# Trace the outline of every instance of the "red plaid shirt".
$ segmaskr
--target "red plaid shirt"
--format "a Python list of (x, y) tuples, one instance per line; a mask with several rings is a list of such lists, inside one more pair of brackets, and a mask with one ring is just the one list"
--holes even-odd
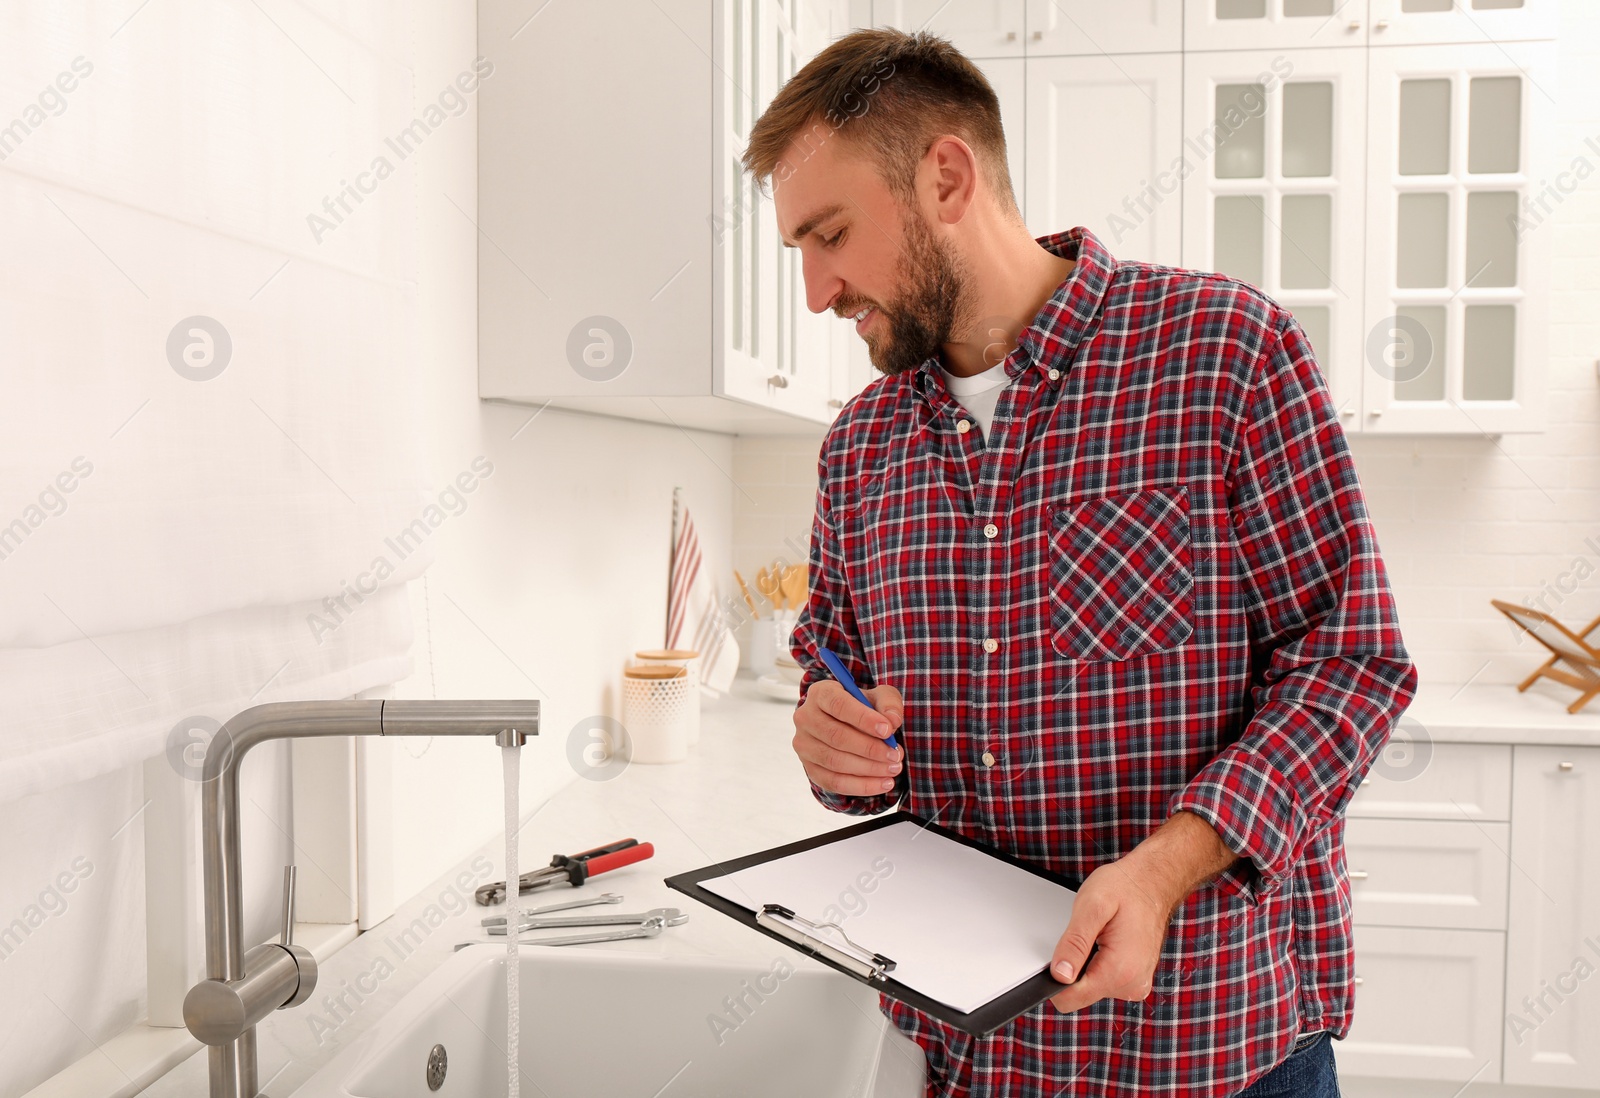
[(1302, 1033), (1347, 1033), (1352, 1007), (1351, 910), (1342, 834), (1346, 804), (1415, 691), (1416, 673), (1403, 644), (1387, 579), (1343, 432), (1304, 332), (1285, 308), (1231, 278), (1114, 259), (1085, 228), (1038, 240), (1076, 264), (1005, 361), (1008, 376), (989, 439), (944, 387), (935, 361), (873, 383), (843, 409), (822, 445), (811, 551), (812, 594), (793, 638), (805, 690), (826, 674), (816, 650), (834, 648), (863, 686), (891, 684), (903, 693), (907, 764), (891, 794), (850, 798), (812, 789), (824, 806), (853, 815), (876, 814), (897, 805), (1075, 880), (1126, 854), (1178, 809), (1199, 814), (1243, 860), (1189, 897), (1173, 917), (1149, 999), (1102, 1002), (1068, 1015), (1045, 1003), (986, 1038), (974, 1039), (887, 997), (883, 1009), (928, 1052), (931, 1095), (964, 1096), (1233, 1095), (1283, 1060)]

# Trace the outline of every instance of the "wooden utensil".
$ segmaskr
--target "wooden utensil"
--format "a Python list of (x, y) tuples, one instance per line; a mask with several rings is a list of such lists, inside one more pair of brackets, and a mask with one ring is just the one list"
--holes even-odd
[(763, 567), (756, 573), (756, 583), (758, 591), (772, 603), (775, 611), (782, 608), (779, 599), (779, 577), (774, 573), (769, 573), (767, 567)]
[(785, 570), (783, 576), (783, 591), (788, 608), (797, 610), (804, 604), (808, 590), (807, 577), (807, 569), (805, 565), (795, 565)]
[(751, 610), (753, 616), (759, 617), (759, 613), (752, 597), (746, 584), (738, 570), (734, 570), (734, 575), (744, 599)]

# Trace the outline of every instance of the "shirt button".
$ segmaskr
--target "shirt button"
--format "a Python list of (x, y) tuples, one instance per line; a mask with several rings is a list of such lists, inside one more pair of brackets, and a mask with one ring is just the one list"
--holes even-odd
[(993, 638), (986, 638), (983, 642), (983, 647), (986, 652), (991, 654), (997, 651), (999, 647), (999, 642)]
[(963, 419), (957, 422), (956, 427), (958, 433), (965, 434), (970, 430), (971, 424), (969, 421)]
[(996, 759), (992, 752), (985, 751), (981, 757), (982, 762), (986, 768), (991, 768), (996, 764)]
[(1059, 369), (1052, 368), (1048, 372), (1048, 378), (1052, 381), (1060, 380), (1059, 379), (1061, 375)]
[(993, 539), (998, 536), (999, 528), (994, 523), (984, 525), (983, 532), (986, 538)]

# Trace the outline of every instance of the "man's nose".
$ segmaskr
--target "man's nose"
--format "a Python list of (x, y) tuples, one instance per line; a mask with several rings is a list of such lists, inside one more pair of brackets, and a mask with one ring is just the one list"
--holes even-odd
[(822, 260), (815, 258), (806, 258), (802, 265), (802, 275), (805, 283), (807, 306), (814, 314), (829, 311), (832, 304), (839, 299), (843, 284), (841, 280), (829, 270)]

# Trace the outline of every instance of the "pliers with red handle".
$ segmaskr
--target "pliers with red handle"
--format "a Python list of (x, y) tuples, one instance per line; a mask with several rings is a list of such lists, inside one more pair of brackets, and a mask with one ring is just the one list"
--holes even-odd
[[(569, 856), (560, 854), (553, 856), (548, 867), (523, 873), (519, 878), (519, 895), (550, 886), (564, 880), (575, 887), (581, 885), (589, 878), (652, 857), (654, 852), (653, 845), (629, 838)], [(506, 898), (506, 882), (500, 881), (480, 886), (475, 893), (476, 903), (487, 906), (503, 902)]]

